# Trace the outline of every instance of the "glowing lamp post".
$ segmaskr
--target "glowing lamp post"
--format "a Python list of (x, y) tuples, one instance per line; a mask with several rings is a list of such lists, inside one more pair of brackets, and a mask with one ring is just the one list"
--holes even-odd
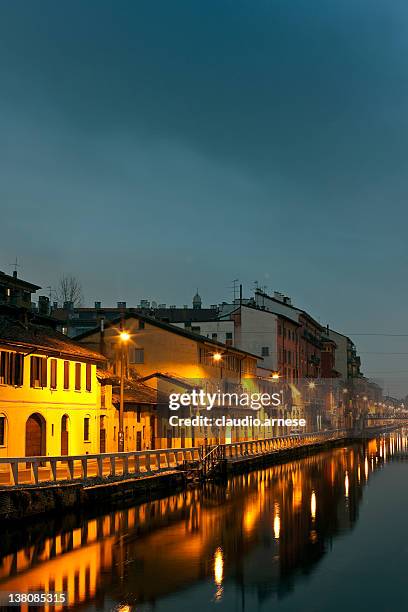
[(118, 452), (124, 452), (124, 372), (125, 358), (124, 360), (125, 348), (130, 338), (129, 332), (122, 331), (119, 336), (120, 341), (121, 353), (121, 357), (120, 361), (121, 365), (120, 370), (120, 394), (119, 417), (118, 440)]
[[(222, 366), (222, 360), (223, 356), (221, 352), (217, 352), (213, 353), (212, 358), (214, 365), (219, 364), (220, 366), (220, 378), (221, 380), (223, 375)], [(219, 436), (217, 434), (216, 439), (216, 444), (219, 444), (220, 440)], [(218, 429), (217, 432), (218, 434)]]

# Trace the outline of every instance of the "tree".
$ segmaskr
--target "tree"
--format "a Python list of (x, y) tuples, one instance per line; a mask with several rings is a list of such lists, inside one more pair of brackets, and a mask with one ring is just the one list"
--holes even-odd
[(82, 286), (79, 280), (75, 276), (64, 275), (59, 280), (56, 292), (58, 301), (63, 306), (65, 302), (71, 302), (74, 307), (80, 307), (83, 301)]

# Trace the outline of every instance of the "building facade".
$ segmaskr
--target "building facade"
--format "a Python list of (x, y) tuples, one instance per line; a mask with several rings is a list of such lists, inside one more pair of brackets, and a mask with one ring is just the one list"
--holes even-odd
[[(191, 388), (200, 388), (208, 392), (242, 392), (249, 380), (256, 380), (257, 356), (245, 351), (237, 349), (186, 330), (141, 314), (128, 314), (120, 319), (78, 336), (77, 341), (83, 346), (92, 350), (100, 350), (107, 358), (114, 375), (120, 375), (122, 362), (127, 379), (143, 382), (158, 393), (158, 404), (160, 404), (160, 396), (168, 397), (169, 393)], [(151, 426), (154, 433), (152, 440), (153, 447), (185, 446), (192, 442), (214, 437), (214, 432), (201, 430), (193, 435), (191, 428), (180, 428), (168, 431), (168, 402), (165, 410), (152, 415)], [(250, 430), (244, 434), (236, 432), (223, 432), (224, 439), (252, 438), (256, 432)], [(125, 347), (121, 344), (120, 332), (124, 330), (129, 334), (129, 341)], [(217, 409), (222, 412), (226, 407), (220, 404)]]
[(52, 456), (93, 453), (99, 452), (100, 401), (100, 386), (97, 379), (97, 365), (106, 362), (103, 356), (73, 343), (56, 331), (44, 324), (38, 319), (29, 321), (24, 313), (19, 318), (15, 311), (5, 313), (3, 308), (0, 317), (0, 456), (6, 457), (43, 456)]

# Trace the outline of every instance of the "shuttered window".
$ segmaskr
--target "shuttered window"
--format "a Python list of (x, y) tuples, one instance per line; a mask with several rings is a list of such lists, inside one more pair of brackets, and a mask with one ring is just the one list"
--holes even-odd
[(91, 364), (86, 364), (86, 389), (87, 391), (91, 391), (92, 387), (92, 381), (91, 377), (92, 373), (92, 368)]
[(68, 361), (64, 361), (64, 390), (68, 390), (69, 388), (70, 383), (69, 380), (69, 374), (70, 362)]
[(75, 366), (75, 390), (81, 391), (81, 363), (76, 363)]
[(57, 359), (51, 359), (50, 362), (50, 388), (52, 389), (56, 389), (57, 387)]
[(30, 371), (30, 383), (31, 387), (47, 387), (47, 359), (44, 357), (35, 356), (31, 356), (30, 363), (31, 366)]
[(0, 384), (4, 384), (16, 386), (23, 386), (24, 354), (6, 351), (0, 351)]

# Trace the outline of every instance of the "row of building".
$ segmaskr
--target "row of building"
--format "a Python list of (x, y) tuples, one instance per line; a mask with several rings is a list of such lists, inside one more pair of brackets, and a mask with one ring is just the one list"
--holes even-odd
[[(359, 357), (350, 338), (320, 324), (305, 311), (294, 306), (289, 298), (276, 292), (272, 297), (259, 289), (248, 299), (241, 298), (205, 309), (197, 292), (192, 307), (168, 307), (144, 302), (134, 309), (121, 302), (114, 308), (104, 308), (99, 301), (91, 308), (77, 308), (70, 302), (59, 305), (40, 295), (37, 302), (32, 298), (40, 288), (13, 275), (0, 273), (0, 456), (44, 456), (75, 455), (117, 451), (121, 435), (124, 451), (187, 446), (216, 441), (226, 442), (291, 433), (290, 426), (274, 425), (268, 428), (253, 426), (217, 430), (213, 428), (171, 427), (169, 423), (168, 398), (171, 393), (203, 388), (208, 391), (278, 393), (282, 401), (277, 408), (261, 411), (263, 417), (271, 415), (282, 419), (305, 418), (309, 430), (351, 426), (368, 411), (384, 411), (381, 389), (361, 374)], [(192, 416), (198, 411), (189, 405), (183, 413)], [(243, 416), (243, 411), (229, 409), (231, 415)]]

